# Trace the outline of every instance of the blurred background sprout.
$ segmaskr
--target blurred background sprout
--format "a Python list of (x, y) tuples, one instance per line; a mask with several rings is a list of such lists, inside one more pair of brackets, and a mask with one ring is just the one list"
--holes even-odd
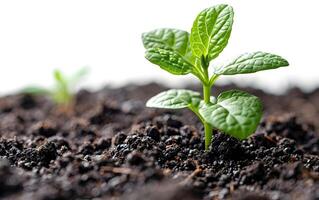
[(88, 75), (89, 71), (88, 67), (83, 67), (72, 75), (70, 76), (65, 75), (62, 71), (58, 69), (54, 70), (53, 74), (54, 80), (54, 86), (51, 88), (47, 88), (39, 86), (30, 86), (23, 89), (22, 88), (22, 93), (26, 94), (35, 95), (42, 95), (49, 96), (56, 104), (63, 105), (70, 105), (73, 101), (74, 95), (76, 92), (77, 87), (82, 80)]

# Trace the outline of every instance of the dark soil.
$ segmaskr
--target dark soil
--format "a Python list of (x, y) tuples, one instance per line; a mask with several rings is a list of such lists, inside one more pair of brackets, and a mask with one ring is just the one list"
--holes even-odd
[[(155, 83), (143, 86), (129, 86), (118, 89), (105, 88), (95, 93), (83, 90), (78, 93), (73, 108), (68, 109), (56, 107), (49, 99), (19, 94), (0, 98), (0, 199), (42, 200), (53, 199), (131, 199), (135, 200), (146, 199), (171, 200), (180, 199), (186, 200), (201, 199), (279, 200), (301, 199), (312, 200), (319, 199), (319, 90), (306, 94), (297, 89), (290, 90), (283, 96), (270, 95), (258, 90), (243, 88), (263, 99), (265, 114), (263, 120), (255, 134), (246, 140), (240, 141), (215, 131), (213, 142), (208, 152), (203, 151), (203, 127), (193, 114), (186, 110), (176, 111), (149, 109), (144, 106), (146, 99), (165, 89)], [(218, 92), (235, 86), (217, 88), (214, 92)]]

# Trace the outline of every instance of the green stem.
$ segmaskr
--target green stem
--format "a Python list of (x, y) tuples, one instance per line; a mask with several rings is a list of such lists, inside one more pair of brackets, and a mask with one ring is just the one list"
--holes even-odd
[(211, 90), (210, 86), (206, 85), (203, 85), (203, 89), (204, 101), (206, 104), (211, 102), (210, 101), (211, 91), (209, 90)]
[(205, 138), (205, 148), (206, 152), (208, 150), (212, 140), (212, 126), (208, 123), (205, 122), (204, 124)]
[[(202, 124), (204, 124), (205, 140), (205, 150), (208, 150), (210, 143), (211, 145), (212, 137), (212, 127), (209, 123), (205, 122)], [(206, 103), (210, 103), (211, 89), (209, 85), (203, 85), (204, 102)]]
[[(201, 63), (205, 80), (205, 82), (203, 82), (203, 92), (204, 100), (205, 104), (211, 103), (210, 102), (211, 90), (211, 86), (210, 81), (208, 69), (209, 65), (209, 63), (203, 56), (201, 62)], [(205, 121), (202, 123), (204, 124), (205, 142), (205, 148), (206, 152), (208, 150), (212, 140), (212, 126), (208, 123)]]

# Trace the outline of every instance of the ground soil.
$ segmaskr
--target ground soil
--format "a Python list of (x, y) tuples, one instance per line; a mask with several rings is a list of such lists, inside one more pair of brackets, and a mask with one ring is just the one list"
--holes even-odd
[[(270, 95), (258, 90), (242, 88), (262, 98), (264, 105), (265, 115), (256, 133), (242, 142), (216, 131), (209, 151), (203, 151), (203, 127), (193, 114), (186, 110), (175, 111), (145, 108), (145, 101), (154, 94), (167, 89), (154, 83), (142, 86), (128, 86), (116, 89), (105, 88), (97, 92), (82, 90), (77, 94), (74, 105), (68, 108), (58, 107), (47, 97), (18, 94), (0, 98), (0, 199), (38, 200), (57, 199), (130, 199), (135, 200), (146, 199), (170, 200), (181, 199), (186, 200), (207, 199), (273, 200), (303, 199), (310, 200), (319, 199), (319, 136), (318, 132), (319, 118), (319, 89), (307, 94), (297, 89), (293, 89), (280, 96)], [(213, 92), (214, 93), (237, 86), (217, 87)]]

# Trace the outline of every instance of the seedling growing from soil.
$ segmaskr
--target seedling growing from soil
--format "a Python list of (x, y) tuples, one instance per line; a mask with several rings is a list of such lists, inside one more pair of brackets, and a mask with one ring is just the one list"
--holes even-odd
[(212, 74), (210, 77), (208, 69), (211, 61), (217, 57), (223, 50), (226, 46), (231, 33), (234, 13), (232, 7), (228, 5), (216, 5), (216, 6), (206, 9), (199, 13), (193, 24), (190, 34), (185, 31), (174, 29), (157, 29), (143, 34), (142, 38), (146, 51), (145, 57), (151, 62), (159, 66), (163, 69), (175, 75), (180, 75), (193, 74), (201, 81), (203, 88), (203, 100), (200, 93), (189, 90), (179, 89), (173, 89), (160, 93), (149, 100), (146, 105), (149, 107), (175, 109), (188, 108), (196, 114), (204, 125), (205, 135), (205, 149), (207, 150), (212, 140), (212, 128), (217, 129), (238, 139), (245, 139), (255, 131), (259, 123), (262, 116), (262, 105), (260, 101), (257, 97), (245, 92), (237, 90), (232, 90), (223, 92), (216, 98), (211, 95), (211, 89), (217, 79), (223, 75), (231, 75), (251, 73), (259, 71), (273, 69), (290, 65), (287, 61), (281, 57), (270, 53), (260, 52), (247, 53), (222, 66), (212, 66)]
[(31, 86), (33, 87), (28, 87), (22, 90), (23, 93), (37, 95), (47, 95), (51, 97), (57, 104), (67, 106), (71, 104), (73, 100), (74, 92), (75, 94), (75, 89), (78, 84), (88, 73), (88, 68), (82, 68), (70, 77), (65, 76), (60, 70), (55, 70), (53, 73), (55, 84), (53, 88), (49, 88), (49, 89), (43, 87)]

